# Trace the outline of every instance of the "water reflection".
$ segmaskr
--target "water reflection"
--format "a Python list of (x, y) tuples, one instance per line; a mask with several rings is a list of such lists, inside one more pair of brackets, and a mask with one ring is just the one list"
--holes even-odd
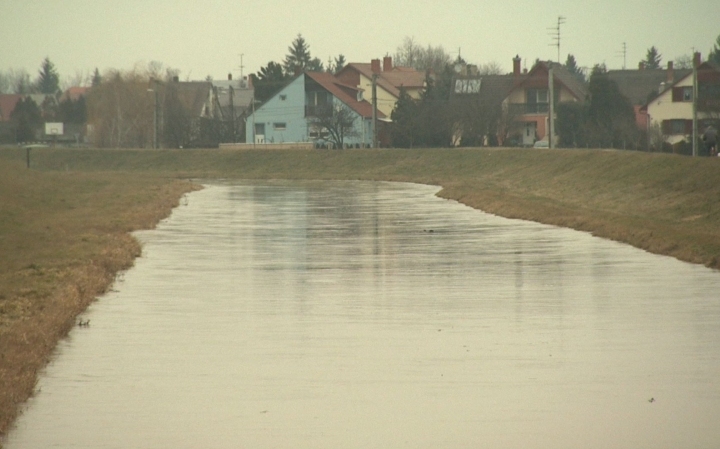
[(655, 448), (660, 447), (711, 448), (720, 440), (716, 417), (720, 415), (720, 305), (716, 299), (720, 281), (718, 273), (567, 230), (488, 215), (433, 196), (436, 188), (404, 184), (345, 182), (302, 183), (270, 182), (259, 184), (213, 184), (191, 195), (189, 204), (176, 210), (156, 231), (143, 232), (144, 255), (113, 292), (94, 305), (88, 314), (93, 326), (73, 332), (40, 383), (42, 389), (7, 440), (7, 448), (164, 448), (168, 447), (259, 448)]

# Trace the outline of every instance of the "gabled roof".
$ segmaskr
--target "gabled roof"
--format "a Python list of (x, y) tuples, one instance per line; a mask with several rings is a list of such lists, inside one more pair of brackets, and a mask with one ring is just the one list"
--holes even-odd
[[(364, 118), (371, 118), (373, 109), (371, 104), (367, 100), (357, 101), (357, 92), (363, 90), (356, 87), (345, 84), (339, 81), (333, 74), (324, 72), (305, 72), (305, 75), (310, 78), (357, 113)], [(379, 109), (377, 112), (377, 118), (384, 118), (385, 116)]]
[[(611, 70), (607, 72), (608, 78), (616, 83), (620, 92), (629, 99), (634, 106), (643, 105), (647, 103), (651, 94), (655, 93), (656, 95), (692, 73), (692, 70), (686, 69), (680, 69), (674, 70), (673, 83), (667, 83), (668, 79), (668, 74), (667, 70), (659, 69), (645, 69), (641, 70)], [(660, 88), (665, 82), (665, 89)]]
[[(708, 84), (713, 85), (720, 85), (720, 66), (707, 61), (702, 63), (697, 67), (698, 79), (698, 85), (704, 85)], [(672, 88), (684, 81), (689, 77), (692, 76), (692, 70), (684, 70), (683, 73), (688, 72), (681, 76), (676, 76), (674, 82), (671, 84), (667, 84), (663, 90), (658, 92), (651, 97), (646, 99), (642, 104), (642, 110), (647, 110), (648, 105), (666, 92), (671, 91)], [(702, 102), (702, 93), (698, 97), (698, 102)], [(715, 100), (714, 95), (710, 102), (720, 101), (720, 100)]]
[[(400, 94), (400, 86), (409, 89), (422, 89), (425, 84), (425, 73), (416, 70), (408, 67), (393, 67), (392, 70), (382, 71), (378, 72), (377, 85), (395, 97), (399, 98)], [(337, 74), (350, 70), (355, 70), (367, 78), (372, 79), (373, 73), (371, 63), (349, 63)]]
[(512, 74), (507, 75), (462, 76), (455, 78), (453, 82), (466, 79), (471, 80), (480, 80), (480, 88), (478, 93), (456, 93), (454, 84), (451, 93), (451, 100), (459, 102), (469, 101), (487, 105), (500, 105), (516, 84), (517, 78)]
[(549, 62), (549, 66), (553, 68), (553, 76), (572, 93), (572, 95), (580, 101), (585, 101), (588, 94), (588, 89), (586, 84), (563, 65), (558, 63)]
[(204, 109), (210, 97), (210, 93), (212, 86), (211, 82), (201, 81), (192, 81), (190, 82), (174, 82), (166, 84), (171, 88), (176, 90), (177, 96), (182, 105), (190, 111), (195, 116), (204, 116), (206, 111)]
[[(533, 83), (538, 78), (546, 77), (552, 66), (554, 79), (563, 86), (579, 101), (585, 101), (588, 94), (587, 86), (581, 80), (566, 69), (563, 65), (549, 61), (540, 61), (526, 74), (518, 82), (515, 87), (521, 87), (529, 83)], [(542, 76), (537, 76), (539, 72)]]

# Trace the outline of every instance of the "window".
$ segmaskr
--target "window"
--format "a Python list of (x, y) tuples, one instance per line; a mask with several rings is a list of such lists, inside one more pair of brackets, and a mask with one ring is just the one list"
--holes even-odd
[(286, 130), (286, 123), (284, 122), (277, 122), (273, 124), (273, 126), (274, 130), (279, 131)]
[(526, 92), (526, 104), (525, 113), (530, 114), (547, 113), (549, 109), (548, 107), (549, 103), (548, 90), (546, 89), (528, 89)]
[(679, 87), (673, 87), (672, 94), (672, 102), (691, 102), (693, 99), (693, 90), (692, 86), (681, 86)]
[(662, 128), (663, 134), (668, 135), (687, 135), (692, 134), (692, 120), (676, 119), (670, 120), (664, 120), (662, 123)]
[(548, 89), (527, 89), (527, 103), (530, 104), (544, 103), (548, 103)]

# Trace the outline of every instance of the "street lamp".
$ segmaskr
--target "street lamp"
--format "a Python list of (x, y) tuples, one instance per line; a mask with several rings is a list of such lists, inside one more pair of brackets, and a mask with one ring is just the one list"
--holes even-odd
[(153, 148), (156, 149), (158, 148), (158, 99), (157, 80), (152, 79), (153, 87), (147, 89), (148, 92), (154, 92), (154, 104), (153, 127)]

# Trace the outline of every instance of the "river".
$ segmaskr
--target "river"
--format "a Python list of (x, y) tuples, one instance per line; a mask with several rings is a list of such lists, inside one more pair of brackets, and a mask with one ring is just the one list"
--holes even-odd
[(90, 325), (75, 328), (62, 343), (38, 383), (39, 390), (4, 441), (6, 449), (75, 448), (291, 448), (295, 449), (470, 448), (717, 448), (720, 440), (720, 273), (571, 230), (490, 215), (435, 196), (437, 187), (397, 183), (347, 182), (212, 182), (190, 195), (155, 230), (138, 232), (144, 251), (132, 269), (118, 277), (113, 290), (95, 302), (81, 318)]

